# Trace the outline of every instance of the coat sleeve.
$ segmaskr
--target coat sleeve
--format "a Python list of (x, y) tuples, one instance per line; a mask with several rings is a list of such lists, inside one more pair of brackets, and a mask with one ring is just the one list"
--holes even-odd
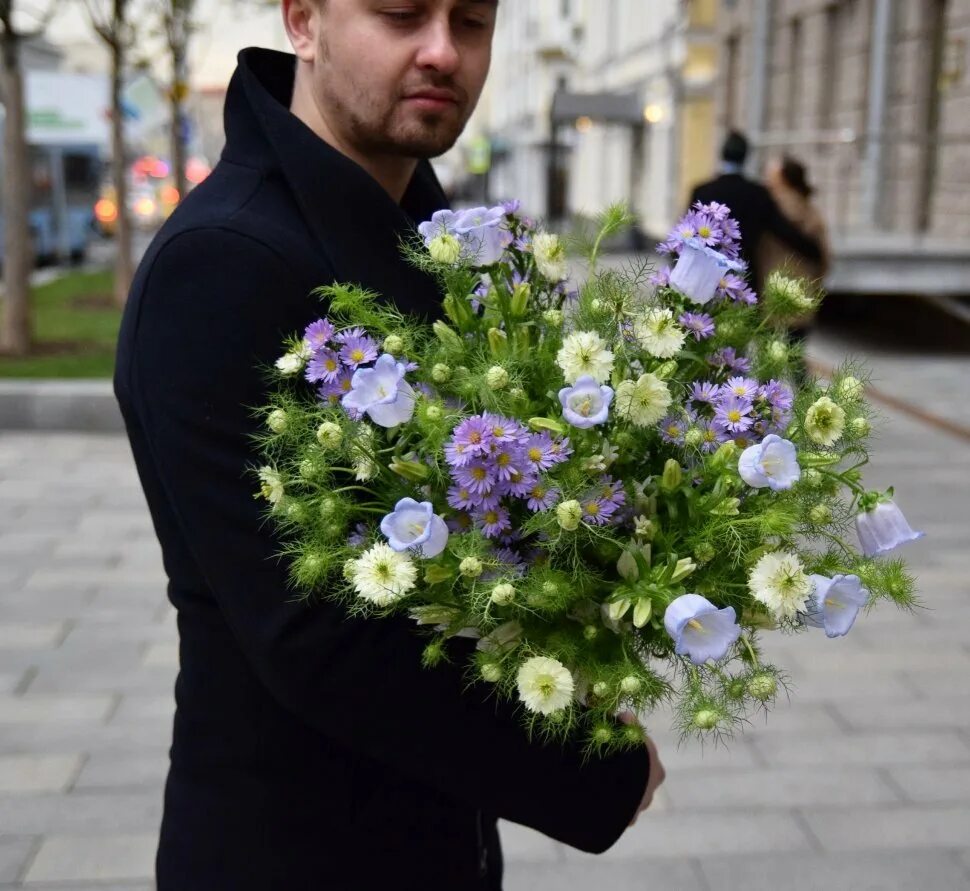
[(246, 658), (273, 698), (331, 740), (422, 781), (471, 806), (536, 829), (567, 844), (591, 852), (605, 851), (624, 832), (642, 797), (649, 771), (647, 751), (628, 752), (603, 760), (585, 760), (578, 746), (529, 743), (511, 707), (497, 702), (483, 685), (469, 685), (465, 669), (470, 643), (455, 640), (450, 663), (432, 670), (421, 667), (423, 642), (407, 619), (353, 620), (332, 604), (295, 604), (278, 542), (253, 495), (255, 482), (246, 472), (256, 460), (248, 435), (256, 430), (250, 407), (266, 403), (265, 385), (255, 365), (272, 361), (281, 351), (281, 322), (273, 310), (287, 288), (298, 287), (281, 257), (259, 242), (237, 233), (211, 229), (179, 235), (160, 250), (137, 297), (138, 313), (127, 384), (132, 405), (150, 445), (151, 460), (181, 535)]
[(803, 232), (798, 226), (785, 215), (766, 188), (760, 187), (763, 193), (764, 213), (765, 224), (764, 231), (778, 238), (809, 260), (818, 261), (822, 256), (822, 248), (817, 238)]

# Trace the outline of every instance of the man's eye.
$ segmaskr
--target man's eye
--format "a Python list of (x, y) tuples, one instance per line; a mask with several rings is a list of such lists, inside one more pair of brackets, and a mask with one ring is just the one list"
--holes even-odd
[(465, 20), (464, 24), (468, 27), (475, 29), (482, 29), (487, 28), (488, 24), (485, 20), (470, 18)]
[(406, 11), (386, 11), (382, 12), (383, 17), (395, 22), (407, 22), (415, 20), (418, 16), (417, 10), (408, 10)]

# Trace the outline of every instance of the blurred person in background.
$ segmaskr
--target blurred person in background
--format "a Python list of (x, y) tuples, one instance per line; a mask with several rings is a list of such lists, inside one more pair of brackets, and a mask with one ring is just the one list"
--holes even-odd
[[(783, 215), (807, 237), (819, 244), (820, 254), (817, 258), (800, 253), (772, 233), (766, 233), (761, 242), (758, 264), (765, 276), (776, 270), (792, 276), (807, 279), (820, 287), (830, 267), (830, 249), (827, 228), (822, 215), (811, 199), (815, 189), (809, 184), (806, 166), (788, 155), (769, 163), (766, 172), (766, 186)], [(814, 316), (808, 315), (794, 322), (790, 330), (791, 339), (802, 342), (806, 339)]]
[(751, 286), (760, 294), (767, 273), (760, 261), (765, 237), (770, 236), (811, 262), (821, 262), (823, 250), (817, 238), (804, 232), (784, 214), (769, 190), (763, 185), (747, 177), (744, 171), (749, 152), (749, 142), (741, 132), (731, 131), (723, 142), (721, 173), (712, 180), (697, 186), (693, 191), (691, 204), (699, 201), (705, 203), (718, 202), (728, 206), (739, 225), (741, 237), (741, 257), (748, 265), (748, 279)]

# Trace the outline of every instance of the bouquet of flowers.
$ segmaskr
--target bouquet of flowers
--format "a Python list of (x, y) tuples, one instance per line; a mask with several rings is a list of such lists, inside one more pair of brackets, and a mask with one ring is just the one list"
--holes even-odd
[(866, 491), (861, 479), (871, 428), (863, 375), (853, 367), (840, 368), (827, 382), (791, 383), (799, 358), (786, 336), (786, 323), (814, 307), (820, 297), (809, 283), (773, 273), (759, 299), (745, 282), (737, 225), (724, 205), (697, 205), (659, 248), (672, 264), (649, 277), (647, 266), (600, 272), (596, 266), (603, 240), (630, 222), (623, 207), (609, 208), (592, 236), (578, 240), (591, 272), (578, 290), (570, 289), (564, 244), (509, 205), (435, 214), (405, 251), (409, 260), (437, 277), (444, 293), (444, 318), (432, 324), (404, 316), (379, 296), (342, 284), (321, 289), (328, 314), (292, 338), (272, 372), (279, 386), (263, 414), (261, 495), (286, 544), (294, 587), (302, 596), (327, 598), (374, 618), (404, 611), (429, 635), (423, 658), (430, 668), (447, 657), (449, 637), (477, 637), (469, 676), (519, 704), (527, 729), (546, 736), (580, 733), (592, 754), (642, 743), (641, 730), (614, 720), (621, 708), (644, 714), (668, 700), (684, 735), (727, 734), (785, 690), (785, 674), (761, 658), (760, 634), (818, 628), (831, 638), (847, 634), (860, 611), (885, 598), (907, 608), (915, 603), (914, 582), (899, 559), (879, 559), (901, 543), (917, 538), (888, 493)]

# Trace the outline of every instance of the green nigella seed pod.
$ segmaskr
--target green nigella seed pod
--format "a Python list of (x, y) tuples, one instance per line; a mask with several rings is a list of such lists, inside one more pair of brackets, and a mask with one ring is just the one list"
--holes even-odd
[(765, 673), (759, 673), (752, 676), (747, 683), (747, 691), (754, 698), (762, 702), (768, 701), (774, 697), (777, 691), (778, 685), (776, 678), (773, 675)]

